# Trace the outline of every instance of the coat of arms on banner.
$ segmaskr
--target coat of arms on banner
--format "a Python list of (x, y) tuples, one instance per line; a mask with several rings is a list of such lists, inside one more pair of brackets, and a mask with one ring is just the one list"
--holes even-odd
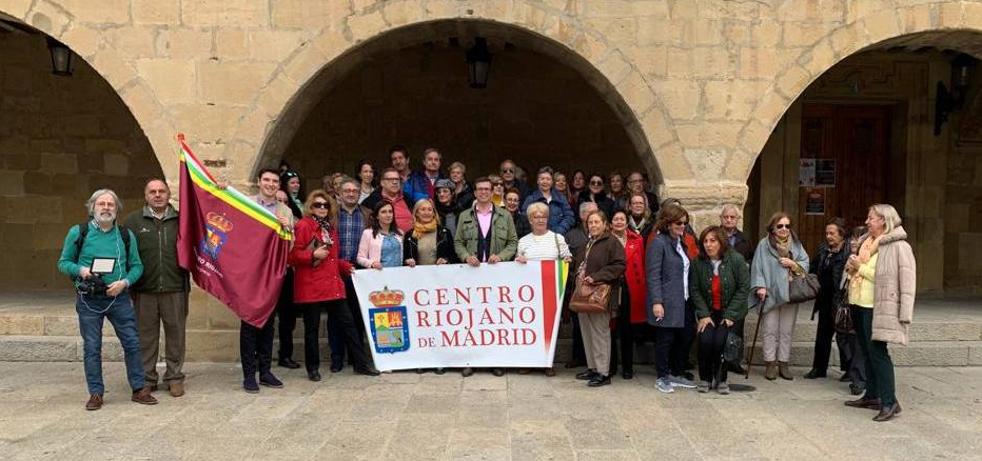
[(403, 292), (399, 290), (390, 290), (386, 287), (381, 291), (371, 292), (369, 298), (375, 308), (369, 309), (369, 317), (376, 353), (393, 353), (406, 351), (410, 348), (409, 328), (407, 317), (407, 310), (405, 306), (401, 305), (404, 298)]
[(205, 226), (206, 230), (205, 236), (200, 243), (200, 250), (204, 253), (210, 256), (213, 260), (217, 260), (218, 254), (228, 238), (228, 233), (232, 230), (233, 226), (232, 222), (223, 215), (213, 212), (209, 212), (206, 217), (207, 221)]

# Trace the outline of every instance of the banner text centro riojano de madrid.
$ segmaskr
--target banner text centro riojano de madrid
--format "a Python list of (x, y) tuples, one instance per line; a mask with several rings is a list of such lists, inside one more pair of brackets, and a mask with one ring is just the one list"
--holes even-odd
[(553, 361), (567, 270), (567, 265), (559, 261), (531, 261), (525, 264), (511, 262), (471, 267), (463, 264), (358, 270), (354, 274), (354, 282), (376, 366), (381, 370), (448, 367), (551, 367)]

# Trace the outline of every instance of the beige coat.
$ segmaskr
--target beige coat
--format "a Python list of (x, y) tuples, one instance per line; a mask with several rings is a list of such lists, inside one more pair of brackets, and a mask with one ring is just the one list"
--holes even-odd
[(878, 247), (878, 257), (875, 270), (874, 289), (874, 308), (872, 330), (872, 339), (889, 343), (907, 345), (909, 337), (909, 327), (912, 320), (916, 288), (916, 263), (911, 247), (906, 241), (907, 235), (904, 229), (898, 226), (892, 231), (882, 237)]

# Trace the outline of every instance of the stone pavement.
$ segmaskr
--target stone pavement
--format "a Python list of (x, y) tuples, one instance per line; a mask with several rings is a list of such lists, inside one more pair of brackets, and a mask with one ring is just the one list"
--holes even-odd
[[(0, 363), (0, 459), (209, 459), (502, 459), (820, 459), (982, 459), (982, 368), (898, 368), (898, 394), (905, 410), (894, 422), (872, 423), (873, 411), (845, 408), (841, 402), (848, 398), (845, 385), (833, 380), (766, 382), (759, 374), (750, 378), (759, 391), (725, 396), (684, 391), (665, 396), (654, 390), (651, 367), (637, 366), (638, 378), (591, 390), (565, 370), (556, 377), (510, 374), (500, 379), (483, 372), (465, 379), (453, 372), (442, 376), (401, 372), (370, 378), (345, 372), (325, 375), (323, 383), (308, 382), (301, 370), (276, 369), (286, 383), (285, 389), (264, 389), (256, 396), (240, 391), (241, 372), (234, 364), (188, 364), (188, 394), (178, 400), (158, 391), (159, 405), (147, 408), (130, 402), (121, 363), (106, 363), (106, 406), (98, 412), (84, 412), (85, 390), (81, 363)], [(731, 383), (745, 382), (742, 377), (731, 377)]]

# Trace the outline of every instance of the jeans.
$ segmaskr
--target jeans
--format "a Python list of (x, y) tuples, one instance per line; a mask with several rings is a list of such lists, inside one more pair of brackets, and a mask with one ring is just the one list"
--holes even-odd
[(684, 372), (684, 368), (679, 368), (679, 364), (683, 364), (687, 360), (688, 350), (684, 350), (681, 344), (683, 341), (684, 328), (656, 327), (655, 338), (655, 366), (658, 378), (665, 378), (671, 375), (681, 376)]
[(78, 315), (80, 331), (83, 341), (84, 367), (89, 394), (103, 395), (105, 391), (102, 374), (102, 332), (104, 319), (108, 319), (112, 325), (124, 351), (127, 376), (131, 388), (134, 392), (143, 388), (145, 384), (136, 315), (129, 293), (124, 292), (114, 298), (102, 296), (77, 295), (76, 310)]
[(866, 391), (864, 397), (869, 398), (879, 398), (884, 407), (896, 403), (894, 366), (887, 350), (887, 342), (872, 340), (873, 308), (854, 307), (852, 310), (854, 326), (860, 346), (866, 356)]
[(727, 374), (727, 369), (722, 362), (722, 356), (725, 346), (727, 337), (732, 328), (723, 325), (723, 312), (714, 310), (710, 315), (714, 325), (708, 325), (699, 335), (699, 370), (700, 380), (712, 383), (714, 378), (718, 378), (718, 382), (726, 382)]
[(240, 358), (245, 379), (256, 377), (257, 369), (260, 375), (271, 372), (273, 340), (274, 336), (273, 320), (272, 315), (261, 329), (244, 322), (240, 323)]

